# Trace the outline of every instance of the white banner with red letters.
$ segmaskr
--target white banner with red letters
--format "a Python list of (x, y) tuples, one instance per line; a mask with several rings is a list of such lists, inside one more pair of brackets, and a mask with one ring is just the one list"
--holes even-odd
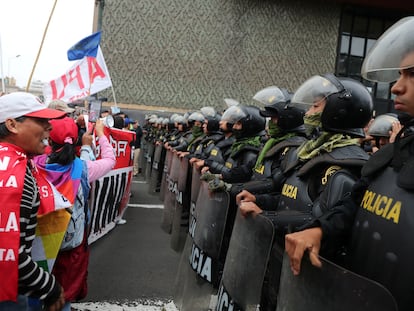
[(96, 57), (86, 56), (78, 61), (64, 74), (56, 79), (44, 84), (43, 91), (44, 100), (45, 104), (49, 104), (50, 101), (58, 99), (68, 103), (85, 98), (100, 91), (112, 86), (112, 84), (109, 73), (101, 50), (99, 46)]

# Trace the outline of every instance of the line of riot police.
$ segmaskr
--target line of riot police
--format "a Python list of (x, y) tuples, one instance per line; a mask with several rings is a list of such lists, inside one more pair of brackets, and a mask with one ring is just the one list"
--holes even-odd
[[(355, 266), (349, 265), (350, 250), (347, 242), (321, 250), (317, 268), (304, 260), (300, 278), (294, 276), (289, 269), (296, 267), (285, 254), (285, 237), (307, 228), (320, 226), (320, 222), (329, 223), (326, 215), (331, 215), (338, 204), (355, 193), (362, 175), (377, 169), (366, 165), (372, 156), (361, 147), (366, 135), (364, 129), (373, 116), (373, 104), (371, 94), (363, 84), (353, 79), (324, 74), (313, 76), (304, 82), (293, 94), (283, 88), (272, 86), (259, 91), (253, 97), (255, 105), (243, 105), (232, 99), (222, 114), (211, 106), (183, 115), (173, 114), (168, 120), (149, 115), (147, 129), (145, 155), (150, 192), (159, 195), (165, 204), (160, 227), (171, 236), (171, 248), (181, 253), (181, 261), (177, 271), (174, 301), (179, 310), (264, 310), (268, 311), (283, 310), (397, 310), (397, 304), (403, 311), (407, 303), (394, 298), (399, 296), (392, 287), (385, 287), (384, 275), (367, 278), (361, 269), (356, 273), (346, 269)], [(361, 205), (389, 221), (399, 222), (398, 204), (374, 192), (370, 199), (365, 196)], [(397, 119), (393, 115), (375, 123), (370, 131), (377, 136), (390, 136)], [(402, 135), (410, 136), (410, 132), (401, 130), (394, 138), (398, 142)], [(389, 259), (397, 270), (398, 260), (388, 253)], [(308, 249), (312, 253), (314, 245), (306, 245), (301, 251)], [(381, 241), (362, 246), (370, 249)], [(341, 227), (341, 217), (332, 226)], [(390, 143), (383, 150), (393, 151)], [(385, 161), (383, 156), (377, 156), (378, 161)], [(371, 226), (370, 221), (359, 226)], [(387, 205), (380, 208), (379, 200)], [(291, 261), (296, 254), (291, 252)], [(379, 241), (385, 237), (377, 236)]]

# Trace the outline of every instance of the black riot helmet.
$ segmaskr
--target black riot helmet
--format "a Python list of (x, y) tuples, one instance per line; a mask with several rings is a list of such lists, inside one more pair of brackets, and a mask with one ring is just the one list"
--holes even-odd
[(231, 124), (236, 124), (234, 123), (241, 122), (242, 128), (239, 134), (242, 137), (250, 137), (258, 135), (265, 129), (265, 118), (261, 116), (259, 108), (253, 106), (235, 105), (230, 107), (224, 112), (222, 116), (222, 120), (226, 121)]
[(308, 109), (317, 102), (325, 101), (325, 106), (321, 116), (321, 121), (323, 130), (331, 132), (342, 133), (360, 137), (365, 137), (363, 129), (372, 117), (373, 107), (372, 98), (367, 88), (361, 82), (348, 78), (338, 78), (332, 74), (326, 74), (322, 76), (317, 75), (310, 78), (301, 85), (294, 94), (291, 101), (292, 106)]
[(219, 123), (221, 119), (221, 117), (213, 107), (208, 106), (200, 108), (200, 111), (203, 115), (205, 118), (205, 122), (207, 122), (207, 131), (210, 133), (219, 131)]
[(350, 78), (341, 78), (337, 79), (334, 75), (326, 75), (333, 83), (337, 84), (339, 91), (328, 96), (326, 100), (326, 104), (321, 116), (322, 128), (327, 131), (342, 133), (358, 137), (365, 137), (364, 131), (363, 129), (372, 118), (373, 108), (373, 103), (371, 95), (366, 87), (360, 82)]
[(191, 125), (189, 126), (193, 126), (196, 121), (201, 122), (199, 123), (204, 123), (205, 118), (203, 114), (199, 111), (194, 111), (196, 112), (192, 112), (188, 117), (187, 122)]
[(260, 115), (264, 117), (277, 117), (277, 124), (280, 129), (286, 132), (305, 132), (304, 119), (305, 110), (297, 107), (289, 106), (293, 94), (288, 91), (288, 90), (274, 86), (270, 86), (261, 90), (255, 94), (253, 98), (264, 105), (264, 110), (260, 110)]
[(367, 132), (369, 136), (378, 137), (390, 137), (390, 131), (392, 131), (392, 127), (394, 122), (399, 122), (397, 114), (391, 113), (387, 113), (377, 116), (370, 125)]

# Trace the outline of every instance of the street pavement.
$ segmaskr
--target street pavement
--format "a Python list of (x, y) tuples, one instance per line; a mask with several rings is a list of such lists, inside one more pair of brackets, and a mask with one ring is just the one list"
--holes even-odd
[[(170, 235), (166, 234), (160, 227), (163, 210), (163, 203), (160, 199), (158, 194), (148, 194), (148, 186), (141, 174), (133, 179), (131, 191), (132, 195), (124, 217), (127, 222), (122, 225), (118, 225), (106, 235), (92, 244), (89, 267), (88, 285), (89, 289), (87, 297), (79, 304), (75, 305), (76, 310), (91, 310), (82, 307), (88, 302), (110, 302), (130, 304), (134, 302), (145, 304), (168, 304), (172, 299), (175, 279), (180, 257), (170, 246)], [(94, 310), (103, 310), (103, 308), (93, 309)]]

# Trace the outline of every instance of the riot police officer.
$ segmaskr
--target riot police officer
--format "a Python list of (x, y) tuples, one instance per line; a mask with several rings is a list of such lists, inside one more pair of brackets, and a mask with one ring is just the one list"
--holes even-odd
[(317, 266), (321, 264), (317, 256), (320, 250), (324, 253), (346, 246), (346, 265), (353, 271), (378, 282), (385, 286), (395, 297), (399, 310), (412, 310), (414, 302), (411, 286), (414, 276), (412, 265), (414, 257), (411, 242), (414, 231), (412, 203), (414, 199), (413, 189), (414, 145), (414, 136), (410, 127), (414, 124), (414, 34), (412, 30), (414, 26), (414, 17), (408, 17), (399, 21), (381, 36), (364, 61), (361, 72), (363, 77), (372, 81), (389, 82), (396, 81), (390, 91), (395, 95), (394, 106), (397, 111), (404, 113), (399, 118), (403, 126), (394, 143), (386, 145), (373, 154), (362, 170), (362, 176), (351, 192), (323, 215), (308, 225), (308, 229), (286, 235), (286, 250), (290, 258), (290, 265), (294, 274), (299, 274), (301, 259), (305, 251), (309, 252), (311, 262)]
[(392, 113), (387, 113), (378, 116), (372, 121), (366, 133), (373, 139), (374, 146), (372, 147), (372, 151), (375, 152), (379, 149), (385, 145), (389, 143), (394, 143), (396, 136), (402, 127), (400, 123), (396, 114)]
[(240, 105), (234, 105), (227, 109), (222, 116), (222, 120), (232, 124), (232, 131), (235, 138), (230, 150), (230, 154), (225, 163), (214, 162), (210, 163), (208, 169), (210, 173), (220, 175), (219, 178), (228, 183), (243, 182), (250, 180), (257, 157), (263, 142), (263, 137), (265, 133), (265, 118), (261, 116), (257, 107)]
[[(284, 245), (284, 236), (287, 232), (310, 221), (330, 208), (335, 201), (343, 194), (349, 191), (359, 175), (360, 169), (368, 158), (367, 154), (361, 149), (357, 138), (364, 135), (362, 129), (371, 117), (373, 105), (371, 97), (366, 87), (357, 81), (343, 78), (339, 79), (333, 75), (328, 74), (323, 76), (313, 76), (301, 85), (295, 93), (291, 101), (291, 106), (304, 107), (309, 107), (307, 114), (312, 121), (312, 130), (307, 133), (314, 135), (314, 139), (306, 141), (298, 147), (290, 149), (281, 160), (280, 166), (274, 175), (279, 176), (279, 195), (273, 195), (273, 205), (271, 200), (265, 201), (255, 199), (261, 195), (253, 196), (245, 192), (239, 193), (238, 200), (242, 214), (261, 213), (271, 219), (275, 227), (275, 239), (276, 243), (273, 247), (267, 277), (272, 282), (264, 284), (264, 289), (261, 306), (265, 310), (274, 310), (282, 260), (281, 255)], [(360, 113), (355, 116), (355, 110)]]
[(264, 146), (259, 154), (255, 165), (253, 169), (253, 174), (250, 181), (240, 184), (232, 184), (230, 194), (234, 196), (243, 191), (240, 197), (245, 197), (252, 193), (257, 194), (262, 194), (263, 203), (268, 200), (274, 206), (273, 195), (274, 192), (280, 192), (279, 187), (281, 181), (279, 180), (280, 174), (277, 174), (280, 164), (281, 155), (286, 153), (288, 149), (297, 147), (303, 143), (306, 139), (304, 123), (304, 110), (295, 107), (289, 106), (292, 95), (286, 89), (273, 86), (262, 89), (252, 98), (265, 105), (263, 110), (259, 111), (263, 117), (270, 118), (268, 125), (268, 138)]

